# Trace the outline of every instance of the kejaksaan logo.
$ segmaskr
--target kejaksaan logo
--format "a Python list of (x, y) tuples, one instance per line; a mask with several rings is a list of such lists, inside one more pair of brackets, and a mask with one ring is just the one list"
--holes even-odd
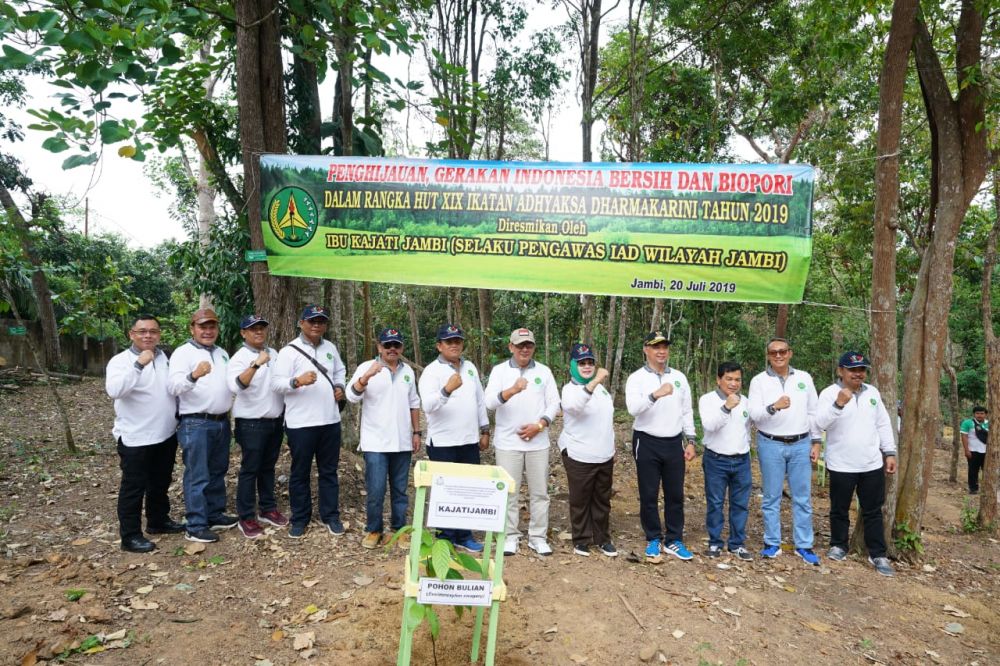
[(287, 246), (292, 247), (301, 247), (310, 241), (314, 235), (318, 226), (318, 213), (315, 203), (310, 195), (303, 189), (296, 187), (285, 187), (273, 196), (268, 207), (268, 219), (271, 231), (277, 239)]

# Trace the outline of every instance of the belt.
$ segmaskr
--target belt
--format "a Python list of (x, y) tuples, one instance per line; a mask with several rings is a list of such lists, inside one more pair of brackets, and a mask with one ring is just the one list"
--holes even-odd
[(251, 422), (274, 423), (279, 423), (283, 421), (284, 415), (277, 417), (246, 418), (240, 417), (234, 418), (235, 422)]
[(777, 442), (788, 444), (792, 444), (809, 437), (809, 432), (805, 433), (787, 436), (779, 436), (766, 433), (762, 431), (758, 431), (760, 435)]
[(748, 455), (748, 453), (730, 454), (722, 454), (706, 448), (706, 453), (711, 454), (716, 457), (727, 458), (742, 458)]
[(202, 419), (214, 421), (229, 421), (229, 412), (220, 414), (198, 413), (180, 414), (181, 419), (187, 418), (198, 419)]

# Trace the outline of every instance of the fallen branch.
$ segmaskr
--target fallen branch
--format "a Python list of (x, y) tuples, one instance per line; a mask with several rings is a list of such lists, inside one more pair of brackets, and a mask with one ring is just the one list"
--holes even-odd
[(624, 605), (626, 609), (631, 615), (643, 631), (646, 631), (645, 627), (641, 621), (639, 617), (633, 609), (623, 594), (619, 593), (618, 592), (618, 596)]

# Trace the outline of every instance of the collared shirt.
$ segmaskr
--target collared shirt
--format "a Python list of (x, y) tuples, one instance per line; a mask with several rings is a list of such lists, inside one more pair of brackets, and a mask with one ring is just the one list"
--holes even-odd
[(750, 449), (750, 423), (747, 398), (741, 395), (739, 404), (732, 410), (726, 407), (726, 396), (721, 390), (717, 389), (701, 396), (699, 400), (699, 414), (703, 430), (703, 443), (706, 448), (722, 455), (735, 455), (748, 453)]
[[(663, 373), (659, 373), (647, 364), (628, 377), (625, 388), (627, 409), (634, 418), (633, 429), (657, 437), (673, 437), (683, 433), (688, 440), (693, 440), (696, 435), (693, 417), (692, 399), (688, 381), (684, 374), (677, 369), (666, 367)], [(670, 395), (656, 399), (651, 396), (665, 382), (673, 383), (674, 389)]]
[[(335, 345), (326, 339), (321, 339), (318, 345), (314, 346), (301, 334), (281, 349), (271, 370), (271, 389), (284, 397), (285, 423), (288, 428), (302, 428), (339, 423), (342, 418), (334, 395), (334, 387), (345, 388), (346, 369)], [(292, 380), (309, 371), (317, 372), (316, 380), (312, 385), (292, 387)], [(310, 360), (314, 359), (324, 368), (333, 385), (321, 376), (321, 372)], [(291, 346), (299, 347), (305, 355)]]
[[(178, 396), (178, 406), (180, 415), (199, 413), (224, 415), (230, 410), (233, 400), (233, 394), (227, 386), (226, 373), (229, 357), (226, 351), (214, 345), (204, 346), (190, 339), (175, 350), (171, 358), (168, 382), (168, 389), (172, 395)], [(213, 366), (209, 373), (195, 380), (192, 376), (192, 372), (201, 361), (207, 361)]]
[(365, 390), (359, 393), (354, 388), (358, 381), (378, 359), (373, 359), (359, 365), (347, 386), (347, 399), (352, 403), (362, 403), (359, 450), (373, 452), (413, 451), (411, 410), (418, 410), (420, 405), (414, 372), (408, 365), (399, 361), (394, 372), (387, 365), (378, 373), (369, 379)]
[(879, 469), (883, 464), (883, 456), (896, 455), (896, 447), (890, 418), (879, 391), (874, 386), (863, 383), (860, 390), (841, 408), (837, 407), (836, 400), (843, 385), (839, 382), (825, 388), (819, 395), (816, 417), (816, 424), (819, 429), (826, 431), (827, 436), (824, 456), (827, 468), (833, 471), (857, 473)]
[(232, 410), (234, 418), (256, 419), (263, 418), (277, 418), (283, 413), (284, 403), (282, 395), (272, 391), (270, 384), (270, 373), (278, 352), (272, 348), (266, 348), (269, 358), (268, 362), (257, 369), (248, 385), (243, 385), (239, 378), (256, 360), (261, 350), (255, 349), (245, 344), (231, 356), (227, 371), (227, 381), (229, 389), (236, 395)]
[[(790, 367), (787, 377), (783, 378), (768, 367), (766, 371), (760, 373), (751, 380), (748, 397), (750, 416), (760, 431), (777, 436), (791, 436), (809, 433), (813, 441), (821, 441), (820, 432), (813, 423), (816, 408), (817, 394), (812, 378), (807, 372)], [(789, 395), (790, 403), (788, 408), (771, 412), (768, 408), (783, 395)]]
[(558, 440), (559, 450), (565, 450), (570, 459), (584, 463), (603, 463), (614, 457), (615, 450), (614, 433), (614, 406), (611, 394), (600, 383), (592, 393), (588, 392), (585, 385), (572, 381), (562, 387), (561, 400), (563, 412), (563, 428)]
[[(987, 447), (986, 443), (982, 442), (976, 434), (975, 422), (975, 418), (968, 418), (963, 421), (960, 426), (960, 433), (966, 435), (967, 442), (970, 452), (986, 453)], [(988, 431), (989, 427), (989, 421), (988, 419), (979, 424), (982, 428)]]
[[(543, 420), (550, 425), (558, 414), (560, 402), (559, 392), (550, 368), (533, 360), (523, 369), (511, 359), (497, 365), (491, 370), (485, 391), (486, 409), (496, 412), (495, 422), (494, 447), (500, 450), (531, 451), (546, 449), (550, 445), (547, 427), (526, 442), (516, 433), (522, 426)], [(500, 393), (511, 387), (521, 376), (527, 381), (527, 388), (505, 401)]]
[(459, 446), (479, 442), (480, 433), (488, 432), (489, 422), (484, 399), (484, 392), (479, 373), (474, 364), (464, 359), (460, 362), (459, 373), (463, 381), (462, 385), (449, 395), (445, 394), (443, 389), (451, 376), (457, 371), (439, 355), (437, 360), (428, 364), (421, 376), (418, 384), (420, 397), (427, 421), (428, 439), (433, 447)]
[(123, 445), (132, 447), (152, 445), (165, 441), (176, 431), (176, 400), (167, 390), (169, 364), (166, 355), (160, 350), (155, 351), (154, 359), (144, 367), (138, 363), (139, 351), (133, 346), (116, 355), (109, 361), (106, 372), (106, 392), (114, 400), (115, 420), (113, 430), (114, 437), (121, 439)]

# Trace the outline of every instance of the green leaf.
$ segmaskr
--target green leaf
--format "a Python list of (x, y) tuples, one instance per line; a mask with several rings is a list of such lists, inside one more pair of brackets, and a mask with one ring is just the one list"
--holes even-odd
[(432, 638), (435, 640), (437, 639), (440, 631), (440, 621), (435, 611), (431, 608), (427, 608), (426, 612), (426, 616)]
[(72, 602), (76, 602), (86, 594), (88, 590), (82, 589), (73, 588), (65, 591), (64, 595), (67, 600)]
[(34, 62), (34, 57), (31, 55), (14, 48), (10, 45), (4, 44), (2, 48), (3, 52), (3, 56), (0, 60), (0, 70), (20, 69), (26, 67)]
[(131, 132), (119, 122), (115, 120), (108, 120), (100, 124), (99, 128), (101, 136), (102, 142), (106, 144), (111, 144), (131, 138)]
[(99, 156), (95, 153), (89, 153), (87, 154), (75, 155), (68, 158), (62, 163), (62, 169), (67, 170), (81, 166), (91, 165), (97, 162)]
[(426, 611), (426, 607), (418, 603), (412, 603), (407, 611), (406, 620), (408, 626), (411, 630), (417, 627), (422, 622), (425, 617)]
[(432, 548), (431, 557), (435, 574), (439, 579), (444, 580), (447, 573), (453, 560), (451, 553), (451, 543), (444, 539), (439, 539), (434, 542)]
[(480, 562), (471, 556), (465, 553), (458, 553), (456, 559), (463, 568), (474, 573), (481, 574), (482, 570)]
[(58, 153), (67, 150), (69, 147), (68, 143), (61, 137), (49, 137), (42, 142), (42, 148), (53, 153)]

